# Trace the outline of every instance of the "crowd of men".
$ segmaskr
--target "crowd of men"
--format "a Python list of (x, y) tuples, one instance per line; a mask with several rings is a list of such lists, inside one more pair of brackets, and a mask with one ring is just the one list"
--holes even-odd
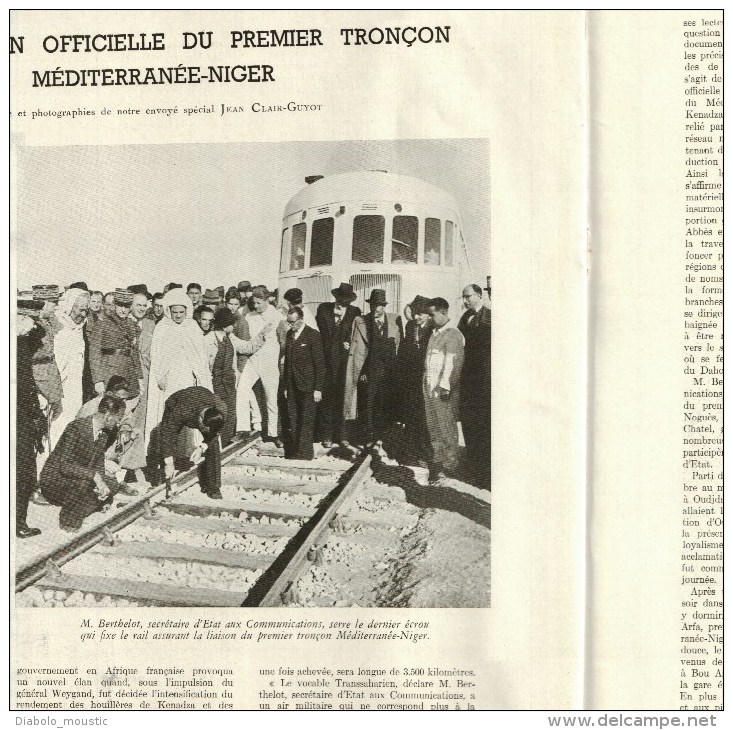
[[(24, 539), (41, 533), (27, 524), (28, 501), (60, 506), (59, 527), (75, 533), (89, 514), (109, 509), (116, 494), (136, 495), (196, 463), (202, 491), (213, 499), (221, 499), (220, 451), (238, 435), (259, 431), (290, 459), (312, 460), (317, 441), (327, 448), (366, 444), (390, 432), (397, 433), (402, 462), (428, 466), (431, 484), (441, 485), (448, 476), (460, 476), (489, 489), (491, 316), (479, 284), (467, 285), (463, 291), (464, 312), (455, 326), (446, 299), (416, 296), (399, 317), (389, 311), (385, 290), (372, 289), (366, 314), (353, 304), (357, 297), (350, 283), (332, 289), (333, 301), (320, 304), (315, 315), (304, 304), (301, 289), (290, 289), (280, 298), (265, 286), (242, 281), (237, 286), (204, 290), (198, 283), (166, 285), (163, 292), (151, 294), (143, 283), (104, 294), (76, 281), (63, 292), (56, 285), (39, 285), (18, 295), (17, 356), (17, 466), (16, 535)], [(466, 448), (461, 458), (459, 425)]]

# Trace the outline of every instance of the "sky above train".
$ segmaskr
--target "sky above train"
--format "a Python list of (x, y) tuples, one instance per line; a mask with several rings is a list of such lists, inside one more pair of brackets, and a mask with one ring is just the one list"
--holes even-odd
[(83, 278), (92, 288), (104, 290), (145, 282), (153, 292), (169, 281), (198, 282), (205, 287), (228, 286), (242, 279), (277, 286), (282, 215), (287, 201), (305, 185), (305, 175), (326, 175), (364, 169), (379, 169), (420, 178), (452, 193), (460, 206), (467, 246), (477, 282), (484, 281), (489, 271), (490, 212), (489, 147), (487, 140), (391, 140), (376, 141), (108, 146), (41, 147), (19, 149), (16, 188), (16, 226), (11, 238), (16, 245), (17, 287), (24, 288), (37, 283), (67, 284)]

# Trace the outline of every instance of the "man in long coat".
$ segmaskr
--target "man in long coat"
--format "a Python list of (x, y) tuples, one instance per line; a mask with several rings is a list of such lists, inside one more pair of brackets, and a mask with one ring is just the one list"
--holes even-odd
[(466, 309), (458, 324), (458, 328), (465, 338), (465, 356), (461, 381), (460, 404), (460, 416), (466, 448), (467, 462), (473, 478), (478, 485), (488, 487), (490, 483), (491, 423), (491, 310), (482, 304), (482, 289), (478, 284), (465, 286), (463, 293), (463, 298)]
[(320, 439), (326, 448), (344, 439), (344, 395), (346, 384), (346, 368), (348, 363), (352, 329), (355, 318), (361, 315), (361, 310), (351, 303), (357, 298), (350, 283), (342, 283), (331, 292), (336, 301), (319, 305), (316, 315), (316, 320), (322, 339), (325, 369), (323, 396), (319, 410), (320, 423), (318, 429)]
[(140, 383), (142, 372), (138, 349), (138, 328), (129, 318), (133, 294), (127, 290), (117, 289), (114, 296), (114, 313), (103, 313), (99, 321), (89, 334), (89, 353), (91, 372), (95, 390), (99, 395), (105, 391), (106, 384), (111, 376), (118, 375), (126, 379), (130, 385), (132, 395), (137, 396), (140, 391)]
[(401, 333), (394, 314), (384, 311), (387, 303), (385, 290), (373, 289), (367, 302), (371, 309), (367, 315), (356, 317), (354, 322), (347, 366), (344, 401), (344, 416), (346, 420), (359, 419), (361, 432), (365, 441), (370, 441), (394, 420), (394, 371), (397, 350), (401, 341)]
[(321, 401), (324, 380), (325, 366), (320, 333), (305, 324), (302, 309), (296, 305), (289, 312), (286, 320), (290, 329), (286, 337), (283, 379), (284, 396), (287, 406), (284, 419), (285, 458), (311, 460), (314, 456), (313, 439), (317, 404)]
[(24, 539), (41, 534), (41, 530), (27, 525), (28, 504), (37, 486), (37, 464), (36, 457), (45, 430), (45, 418), (40, 408), (31, 362), (32, 351), (29, 336), (36, 327), (33, 317), (37, 317), (40, 313), (41, 303), (30, 300), (18, 302), (17, 344), (16, 419), (16, 536)]
[(404, 335), (398, 353), (400, 410), (399, 419), (405, 426), (405, 456), (419, 462), (425, 460), (429, 455), (429, 435), (427, 429), (423, 391), (423, 379), (427, 349), (433, 328), (429, 310), (429, 299), (418, 294), (409, 306), (412, 317), (406, 324)]

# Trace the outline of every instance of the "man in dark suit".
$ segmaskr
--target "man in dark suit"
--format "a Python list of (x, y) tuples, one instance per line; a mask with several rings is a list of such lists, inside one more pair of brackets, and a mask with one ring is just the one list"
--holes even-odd
[(366, 316), (355, 317), (347, 367), (344, 403), (344, 414), (346, 419), (358, 418), (364, 442), (370, 442), (395, 420), (395, 369), (397, 352), (401, 341), (401, 331), (394, 314), (385, 312), (387, 302), (385, 289), (373, 289), (367, 302), (371, 310)]
[(361, 310), (352, 303), (357, 297), (350, 283), (341, 283), (338, 288), (333, 289), (334, 302), (320, 304), (316, 314), (316, 320), (321, 336), (325, 365), (325, 373), (323, 397), (319, 410), (319, 435), (324, 447), (329, 448), (334, 442), (338, 443), (344, 439), (344, 396), (346, 373), (353, 322), (356, 317), (361, 315)]
[(212, 499), (222, 499), (221, 488), (221, 455), (218, 435), (226, 420), (227, 408), (222, 399), (204, 387), (192, 386), (173, 393), (166, 401), (163, 415), (159, 428), (160, 456), (163, 463), (166, 479), (172, 478), (175, 473), (174, 459), (180, 434), (184, 427), (197, 430), (202, 434), (204, 440), (202, 445), (196, 448), (191, 456), (194, 463), (198, 464), (198, 475), (201, 491)]
[(467, 462), (477, 486), (490, 487), (491, 421), (491, 310), (482, 304), (482, 288), (476, 284), (465, 286), (463, 293), (463, 299), (466, 310), (459, 321), (458, 328), (465, 338), (464, 361), (461, 380), (459, 410), (466, 447)]
[(405, 456), (409, 459), (425, 462), (430, 454), (430, 440), (427, 427), (423, 389), (423, 377), (425, 369), (425, 358), (433, 327), (429, 311), (429, 299), (418, 294), (409, 305), (411, 318), (405, 326), (405, 332), (398, 353), (398, 368), (401, 387), (399, 391), (400, 401), (400, 411), (399, 420), (405, 425)]
[(34, 331), (40, 330), (39, 334), (43, 335), (46, 330), (36, 325), (35, 319), (40, 316), (43, 306), (43, 302), (32, 300), (18, 300), (17, 338), (16, 423), (16, 536), (20, 538), (33, 537), (42, 534), (40, 529), (28, 526), (27, 517), (29, 502), (37, 487), (37, 453), (43, 453), (42, 437), (46, 434), (46, 417), (41, 410), (32, 367), (32, 359), (34, 346), (31, 340)]
[(118, 427), (125, 414), (125, 401), (114, 396), (106, 395), (100, 401), (97, 412), (91, 416), (74, 420), (67, 426), (43, 468), (40, 479), (40, 489), (43, 496), (49, 503), (61, 507), (59, 522), (61, 529), (75, 533), (82, 525), (84, 519), (95, 512), (104, 510), (111, 504), (114, 494), (122, 488), (110, 475), (119, 468), (106, 460), (107, 449), (115, 442)]
[(286, 337), (283, 374), (284, 386), (283, 393), (287, 404), (284, 433), (286, 458), (309, 460), (313, 458), (313, 439), (316, 411), (316, 405), (321, 401), (324, 384), (325, 364), (320, 333), (304, 324), (302, 308), (295, 306), (290, 309), (286, 320), (290, 328)]

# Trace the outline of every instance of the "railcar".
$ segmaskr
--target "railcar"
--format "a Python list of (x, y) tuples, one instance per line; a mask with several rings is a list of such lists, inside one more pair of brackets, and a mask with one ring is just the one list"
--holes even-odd
[(472, 280), (458, 206), (454, 197), (438, 187), (417, 178), (375, 170), (365, 170), (327, 176), (306, 177), (307, 185), (288, 202), (283, 215), (279, 284), (280, 296), (289, 288), (298, 287), (304, 292), (304, 304), (314, 311), (319, 303), (332, 300), (331, 290), (343, 282), (349, 282), (357, 295), (356, 305), (368, 312), (365, 301), (373, 288), (385, 289), (388, 301), (387, 310), (398, 314), (418, 294), (430, 297), (441, 296), (451, 303), (451, 313), (459, 312), (461, 287)]

